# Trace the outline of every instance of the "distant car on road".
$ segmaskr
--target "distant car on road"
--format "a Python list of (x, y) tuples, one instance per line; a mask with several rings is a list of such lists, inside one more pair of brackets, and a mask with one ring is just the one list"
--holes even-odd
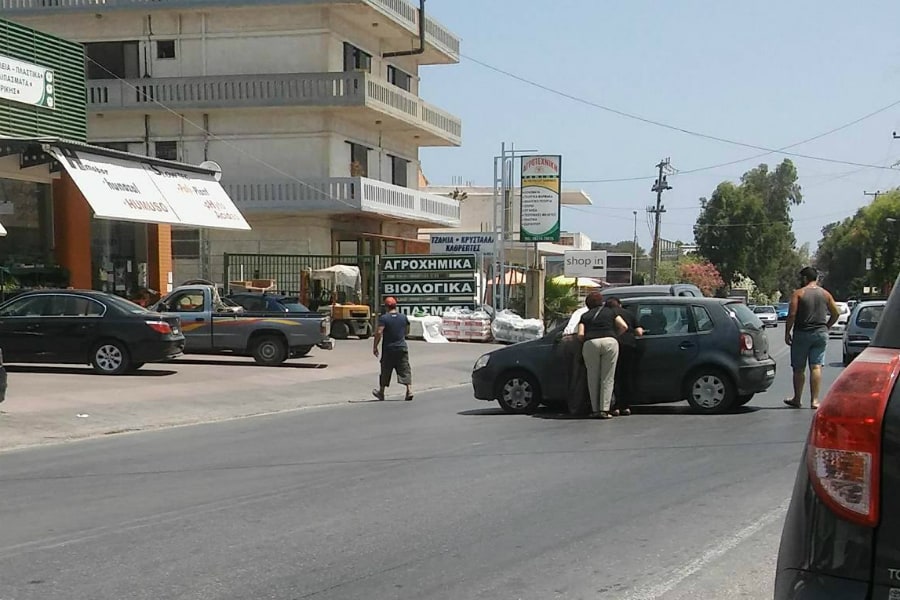
[(789, 303), (778, 303), (776, 306), (776, 313), (779, 321), (785, 321), (789, 314), (789, 307), (790, 307)]
[(164, 361), (182, 355), (185, 342), (178, 316), (155, 313), (117, 296), (95, 291), (61, 290), (43, 290), (21, 294), (0, 306), (0, 348), (6, 363), (91, 364), (98, 374), (117, 375), (138, 369), (146, 363)]
[[(769, 389), (775, 377), (776, 365), (768, 353), (768, 339), (761, 321), (742, 302), (698, 297), (653, 296), (623, 299), (624, 306), (633, 312), (646, 333), (637, 342), (642, 353), (638, 375), (640, 404), (679, 402), (686, 399), (698, 413), (721, 413), (750, 402), (754, 394)], [(560, 345), (563, 326), (558, 326), (542, 338), (499, 349), (480, 357), (474, 366), (472, 377), (475, 398), (488, 401), (497, 400), (505, 411), (513, 413), (530, 413), (542, 404), (563, 405), (568, 394), (566, 363)]]
[(838, 320), (829, 331), (829, 336), (834, 337), (839, 337), (843, 335), (846, 329), (851, 310), (846, 302), (835, 302), (840, 312)]
[(776, 327), (778, 322), (777, 312), (775, 306), (765, 305), (760, 306), (754, 306), (752, 310), (760, 320), (766, 327)]
[(843, 350), (842, 355), (844, 367), (848, 365), (855, 358), (869, 345), (876, 328), (882, 317), (886, 301), (865, 301), (857, 304), (851, 313), (843, 337)]
[(900, 282), (900, 277), (885, 307), (870, 344), (834, 381), (815, 416), (803, 452), (782, 534), (775, 581), (775, 600), (889, 600), (897, 597), (900, 586), (900, 512), (896, 508), (900, 500), (900, 331)]

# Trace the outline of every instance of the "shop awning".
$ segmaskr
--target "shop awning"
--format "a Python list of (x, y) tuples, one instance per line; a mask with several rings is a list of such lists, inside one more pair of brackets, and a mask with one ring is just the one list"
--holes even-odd
[(67, 171), (92, 208), (97, 218), (126, 221), (172, 224), (207, 228), (249, 230), (249, 225), (216, 179), (216, 173), (204, 169), (119, 153), (96, 153), (86, 149), (59, 144), (49, 144), (46, 149)]

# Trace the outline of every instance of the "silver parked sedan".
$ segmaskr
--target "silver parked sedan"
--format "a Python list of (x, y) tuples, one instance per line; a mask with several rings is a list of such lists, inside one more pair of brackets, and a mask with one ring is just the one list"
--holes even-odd
[(848, 319), (843, 335), (843, 364), (846, 366), (868, 346), (883, 313), (887, 301), (866, 301), (858, 303), (854, 308)]
[(760, 305), (753, 307), (753, 311), (763, 324), (767, 327), (777, 327), (778, 321), (777, 309), (773, 306), (767, 305)]

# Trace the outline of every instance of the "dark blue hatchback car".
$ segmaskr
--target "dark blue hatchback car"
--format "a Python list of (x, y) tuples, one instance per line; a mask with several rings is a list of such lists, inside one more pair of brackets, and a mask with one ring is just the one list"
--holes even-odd
[[(638, 341), (641, 357), (638, 376), (638, 397), (633, 404), (650, 404), (686, 401), (700, 413), (721, 413), (749, 402), (755, 393), (766, 391), (774, 381), (776, 369), (775, 362), (768, 354), (768, 341), (764, 327), (755, 314), (743, 303), (732, 300), (692, 297), (655, 296), (623, 299), (624, 306), (633, 312), (646, 334)], [(567, 362), (561, 350), (562, 330), (562, 325), (551, 330), (542, 338), (496, 350), (479, 358), (475, 365), (472, 376), (475, 398), (488, 401), (497, 400), (505, 411), (517, 413), (533, 412), (539, 405), (564, 405), (568, 394)]]

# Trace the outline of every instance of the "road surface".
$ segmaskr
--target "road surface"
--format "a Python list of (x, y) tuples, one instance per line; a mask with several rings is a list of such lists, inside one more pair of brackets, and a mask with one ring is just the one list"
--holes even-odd
[[(781, 398), (788, 393), (789, 375), (780, 329), (769, 333), (780, 371), (776, 385), (737, 415), (695, 416), (683, 405), (642, 408), (633, 416), (605, 422), (563, 419), (550, 414), (509, 417), (490, 404), (472, 400), (469, 388), (422, 393), (414, 402), (360, 403), (16, 451), (0, 455), (0, 600), (111, 599), (412, 599), (617, 599), (770, 598), (778, 536), (812, 411), (782, 409)], [(839, 371), (839, 342), (831, 342), (825, 379), (829, 384)]]

